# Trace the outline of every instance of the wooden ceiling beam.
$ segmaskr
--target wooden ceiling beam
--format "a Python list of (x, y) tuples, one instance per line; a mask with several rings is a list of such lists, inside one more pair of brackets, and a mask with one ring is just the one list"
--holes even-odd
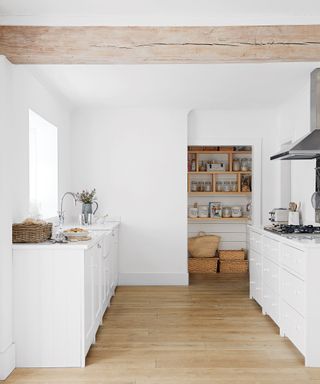
[(202, 27), (121, 27), (103, 26), (63, 27), (41, 26), (0, 26), (0, 54), (6, 56), (12, 63), (21, 64), (165, 64), (170, 63), (181, 64), (190, 63), (194, 64), (223, 63), (287, 62), (310, 61), (320, 61), (320, 25), (284, 25), (280, 26), (234, 26)]

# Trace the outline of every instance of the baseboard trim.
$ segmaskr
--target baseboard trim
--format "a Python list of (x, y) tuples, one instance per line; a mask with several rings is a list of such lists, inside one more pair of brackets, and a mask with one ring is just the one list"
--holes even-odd
[(188, 273), (119, 273), (119, 285), (180, 285), (187, 286), (189, 283), (189, 277)]
[(6, 351), (0, 352), (0, 380), (5, 380), (15, 368), (15, 346), (16, 345), (12, 344), (5, 350)]

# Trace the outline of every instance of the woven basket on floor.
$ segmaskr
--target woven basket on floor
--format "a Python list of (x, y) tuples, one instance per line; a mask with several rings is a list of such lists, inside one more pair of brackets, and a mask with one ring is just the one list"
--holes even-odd
[(219, 250), (219, 256), (220, 260), (245, 260), (246, 254), (245, 250), (243, 249), (239, 250)]
[(13, 224), (12, 229), (12, 239), (13, 243), (38, 243), (46, 241), (51, 238), (52, 234), (52, 223), (41, 223), (37, 224), (33, 223), (20, 223), (18, 224)]
[(215, 257), (210, 257), (212, 258), (206, 257), (202, 258), (194, 257), (189, 257), (188, 260), (188, 269), (189, 273), (217, 273), (218, 261), (219, 259)]
[(188, 240), (188, 250), (191, 256), (194, 257), (204, 258), (206, 257), (211, 258), (215, 256), (220, 240), (220, 236), (212, 235), (207, 235), (203, 232), (199, 232), (198, 236), (194, 237), (190, 237)]
[(244, 273), (248, 272), (248, 260), (220, 260), (220, 272), (223, 273)]

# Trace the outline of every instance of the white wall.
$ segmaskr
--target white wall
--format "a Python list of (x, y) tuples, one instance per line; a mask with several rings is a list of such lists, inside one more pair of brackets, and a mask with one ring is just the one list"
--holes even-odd
[[(310, 84), (309, 79), (306, 79), (306, 83), (304, 87), (297, 92), (289, 99), (278, 108), (278, 146), (289, 141), (295, 141), (310, 131)], [(303, 224), (316, 224), (314, 221), (314, 210), (311, 204), (311, 197), (315, 189), (315, 160), (302, 160), (300, 161), (291, 161), (291, 200), (301, 202), (301, 211)]]
[[(188, 141), (189, 145), (218, 145), (228, 145), (257, 143), (253, 149), (256, 154), (256, 165), (253, 163), (255, 179), (257, 181), (254, 193), (256, 198), (256, 220), (255, 224), (268, 224), (268, 212), (273, 208), (279, 204), (279, 197), (277, 181), (279, 176), (279, 164), (276, 162), (270, 162), (269, 157), (277, 150), (277, 118), (276, 111), (272, 110), (242, 109), (244, 110), (195, 110), (190, 113), (189, 120)], [(258, 162), (261, 158), (261, 167), (256, 167)], [(261, 204), (261, 216), (257, 209), (260, 209)], [(257, 180), (261, 175), (261, 182)]]
[(13, 127), (15, 139), (14, 148), (15, 155), (13, 159), (12, 170), (14, 176), (13, 195), (14, 204), (13, 207), (13, 219), (18, 221), (28, 216), (29, 212), (29, 153), (28, 149), (29, 135), (28, 127), (29, 123), (28, 111), (31, 109), (35, 112), (58, 128), (58, 144), (59, 152), (58, 156), (59, 166), (59, 197), (64, 192), (70, 189), (71, 185), (70, 158), (70, 109), (66, 101), (51, 92), (43, 85), (23, 66), (12, 66), (13, 70)]
[(120, 284), (186, 284), (188, 280), (187, 273), (187, 225), (186, 214), (187, 200), (186, 183), (187, 111), (147, 108), (149, 109), (78, 110), (73, 114), (72, 130), (73, 190), (78, 192), (84, 188), (96, 188), (100, 205), (98, 214), (121, 215), (120, 270)]
[(10, 166), (13, 154), (11, 123), (11, 89), (12, 77), (11, 64), (2, 56), (0, 56), (0, 129), (1, 137), (0, 166), (0, 196), (1, 204), (0, 227), (0, 326), (0, 380), (5, 378), (14, 368), (14, 351), (12, 325), (12, 266), (11, 243), (11, 225), (12, 221), (11, 212), (12, 201), (11, 188), (11, 177)]
[(0, 153), (0, 198), (1, 202), (0, 229), (0, 358), (0, 379), (4, 379), (15, 366), (14, 347), (14, 337), (12, 329), (12, 271), (11, 230), (12, 222), (26, 218), (29, 212), (28, 151), (29, 144), (28, 133), (28, 124), (29, 120), (28, 109), (30, 108), (58, 127), (59, 153), (59, 187), (60, 193), (70, 188), (70, 155), (69, 124), (70, 114), (65, 102), (56, 95), (52, 94), (21, 66), (15, 66), (8, 62), (4, 57), (0, 55), (0, 127), (2, 147)]

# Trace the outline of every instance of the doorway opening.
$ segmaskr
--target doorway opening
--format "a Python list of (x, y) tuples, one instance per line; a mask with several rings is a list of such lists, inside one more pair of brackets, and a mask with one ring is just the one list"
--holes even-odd
[(213, 279), (219, 274), (248, 274), (247, 245), (247, 225), (252, 219), (253, 171), (252, 145), (234, 145), (231, 141), (230, 145), (188, 145), (188, 152), (188, 270), (191, 284), (199, 278), (207, 280), (210, 275)]

